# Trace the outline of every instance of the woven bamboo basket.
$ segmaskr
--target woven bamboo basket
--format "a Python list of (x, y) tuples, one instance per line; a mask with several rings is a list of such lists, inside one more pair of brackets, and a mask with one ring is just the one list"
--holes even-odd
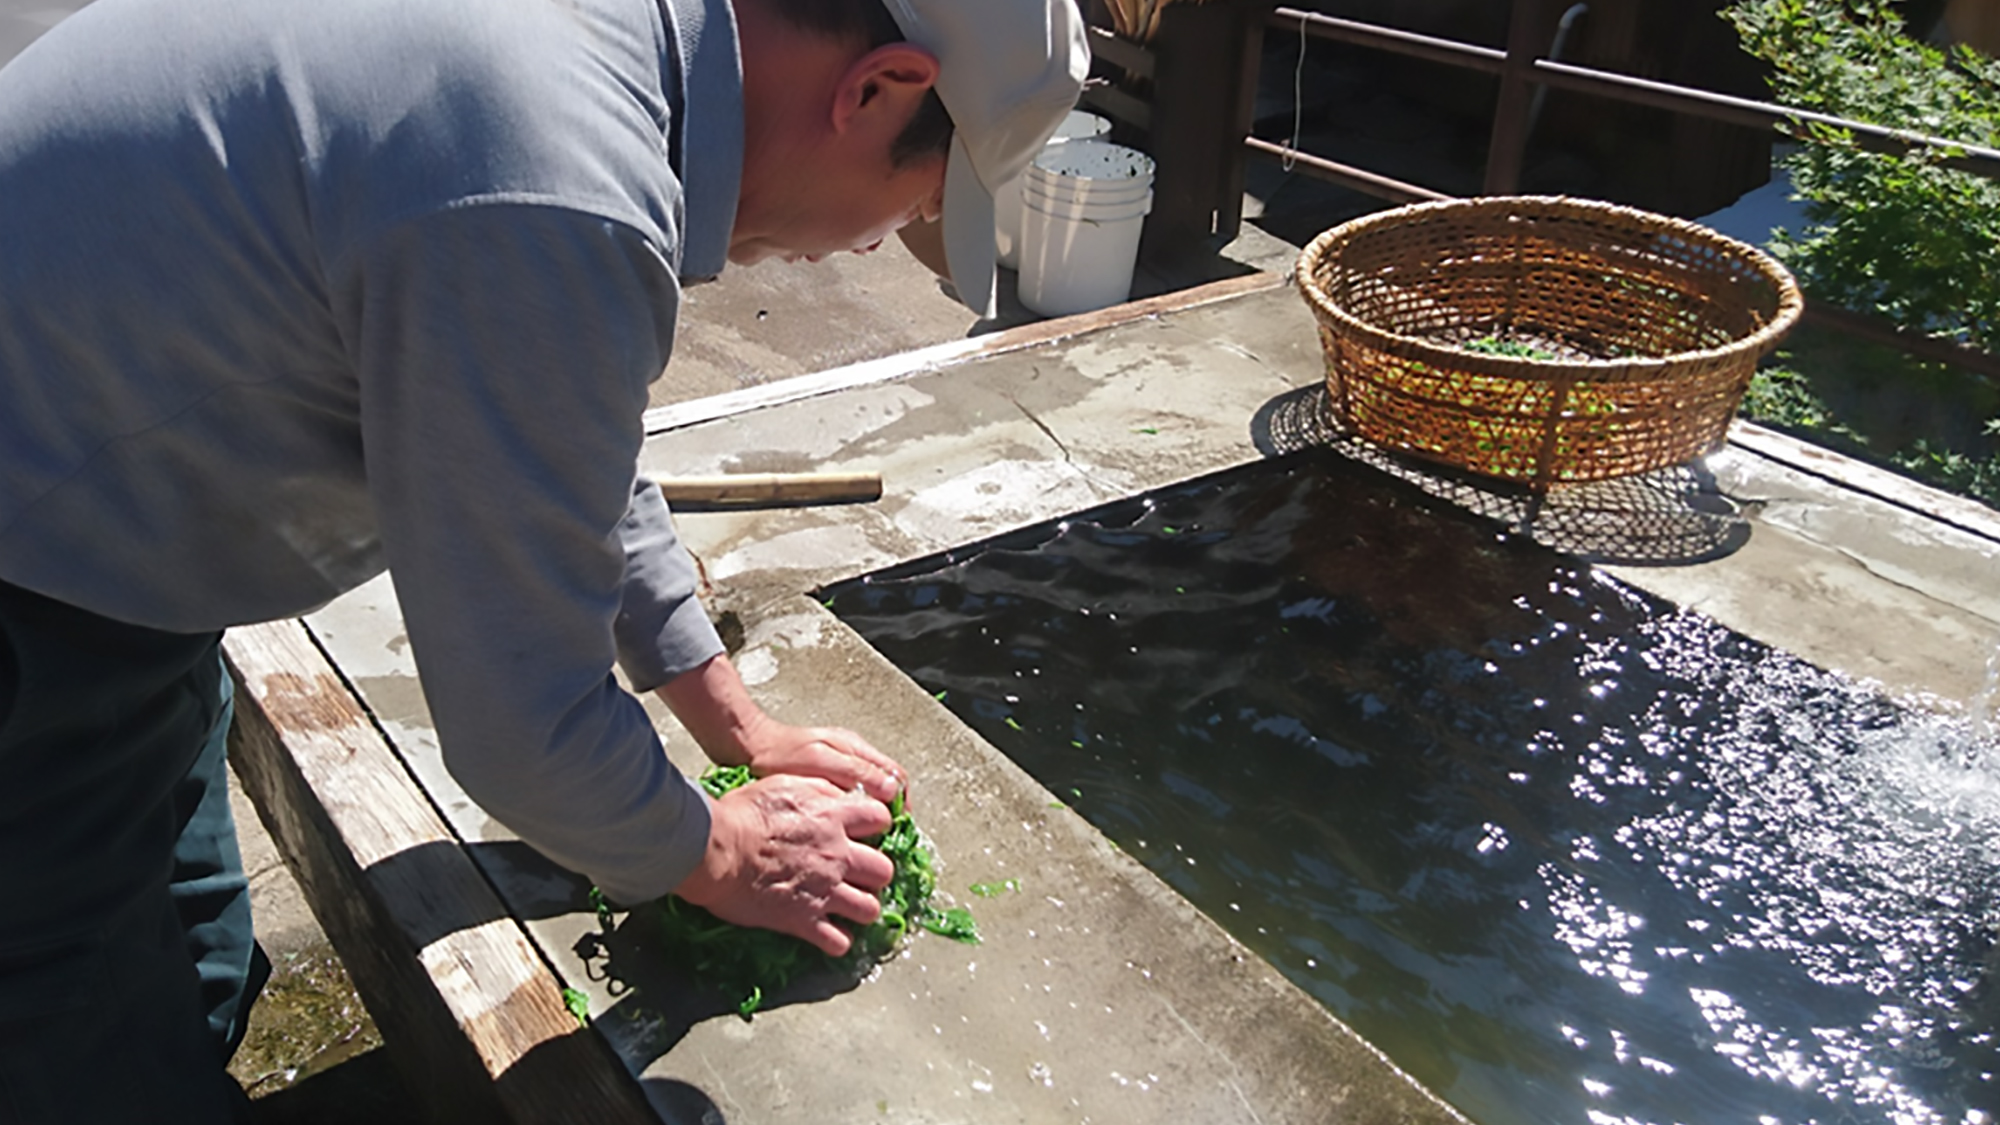
[(1495, 197), (1408, 206), (1370, 215), (1321, 233), (1300, 255), (1296, 281), (1318, 320), (1332, 407), (1339, 420), (1361, 437), (1395, 451), (1536, 488), (1628, 476), (1690, 461), (1720, 446), (1760, 357), (1777, 344), (1801, 314), (1802, 299), (1791, 275), (1766, 253), (1692, 223), (1614, 205), (1557, 197)]

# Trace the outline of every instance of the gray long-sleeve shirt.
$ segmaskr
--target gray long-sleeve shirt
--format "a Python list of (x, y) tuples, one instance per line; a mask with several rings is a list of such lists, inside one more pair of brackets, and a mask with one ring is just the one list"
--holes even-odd
[(190, 633), (302, 613), (389, 568), (448, 764), (469, 795), (525, 839), (627, 901), (664, 893), (698, 861), (709, 830), (706, 802), (667, 762), (641, 706), (612, 679), (614, 660), (645, 690), (721, 652), (661, 497), (635, 474), (647, 388), (670, 352), (681, 281), (722, 269), (741, 170), (741, 78), (733, 17), (725, 0), (97, 0), (0, 69), (0, 579), (117, 619)]

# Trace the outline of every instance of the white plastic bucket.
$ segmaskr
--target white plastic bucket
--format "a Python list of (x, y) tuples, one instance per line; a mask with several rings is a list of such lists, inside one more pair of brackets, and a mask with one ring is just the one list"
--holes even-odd
[(1144, 219), (1152, 203), (1150, 192), (1138, 199), (1107, 203), (1088, 201), (1047, 202), (1024, 194), (1022, 201), (1022, 229), (1019, 295), (1022, 305), (1043, 316), (1061, 316), (1091, 311), (1123, 302), (1129, 298)]
[(1152, 196), (1150, 192), (1134, 199), (1112, 201), (1108, 202), (1075, 198), (1059, 199), (1039, 195), (1031, 190), (1023, 192), (1024, 207), (1034, 207), (1050, 217), (1065, 219), (1086, 219), (1098, 221), (1115, 220), (1126, 217), (1137, 209), (1141, 215), (1149, 213)]
[(1024, 189), (1030, 185), (1042, 188), (1045, 194), (1060, 198), (1070, 196), (1106, 201), (1135, 199), (1150, 191), (1154, 175), (1154, 160), (1136, 149), (1101, 141), (1084, 144), (1072, 144), (1041, 150), (1024, 175)]
[[(996, 224), (996, 243), (999, 264), (1010, 268), (1019, 269), (1018, 255), (1021, 221), (1020, 181), (1018, 177), (1001, 185), (994, 193)], [(1053, 145), (1105, 137), (1113, 126), (1107, 118), (1080, 110), (1071, 110), (1046, 144)]]
[(1066, 201), (1073, 200), (1106, 203), (1128, 203), (1144, 197), (1151, 191), (1151, 182), (1143, 180), (1092, 190), (1085, 182), (1075, 181), (1046, 182), (1023, 176), (1020, 182), (1020, 194), (1024, 197), (1038, 197), (1048, 201)]

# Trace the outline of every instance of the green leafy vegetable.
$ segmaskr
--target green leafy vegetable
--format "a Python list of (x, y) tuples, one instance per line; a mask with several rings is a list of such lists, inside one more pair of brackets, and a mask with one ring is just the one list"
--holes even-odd
[(965, 943), (977, 943), (980, 939), (974, 918), (966, 907), (952, 907), (940, 912), (934, 912), (922, 922), (924, 927), (934, 933)]
[(1458, 347), (1468, 351), (1505, 357), (1538, 360), (1552, 360), (1558, 357), (1553, 353), (1523, 342), (1492, 336), (1462, 342)]
[[(737, 1013), (747, 1021), (771, 994), (776, 994), (804, 973), (824, 968), (849, 973), (888, 956), (914, 927), (965, 943), (980, 941), (974, 919), (964, 907), (941, 908), (931, 903), (937, 887), (933, 851), (906, 810), (901, 793), (891, 803), (892, 825), (873, 844), (891, 860), (895, 871), (890, 885), (881, 892), (882, 914), (874, 924), (852, 931), (853, 945), (848, 955), (834, 959), (805, 941), (773, 931), (731, 924), (671, 894), (649, 904), (667, 952), (704, 981), (737, 1000)], [(748, 767), (711, 767), (698, 780), (705, 791), (717, 798), (754, 780)], [(609, 912), (600, 895), (593, 891), (593, 902), (608, 929)]]
[(990, 898), (1006, 893), (1016, 892), (1021, 888), (1018, 879), (1009, 878), (1005, 880), (996, 882), (984, 882), (971, 884), (969, 890), (977, 896)]

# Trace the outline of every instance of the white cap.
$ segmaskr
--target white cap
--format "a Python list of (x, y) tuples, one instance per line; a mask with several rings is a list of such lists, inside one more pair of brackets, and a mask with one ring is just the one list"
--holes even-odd
[(1074, 106), (1091, 63), (1084, 22), (1074, 0), (882, 0), (908, 41), (933, 53), (941, 65), (936, 90), (954, 125), (942, 206), (943, 242), (952, 282), (962, 302), (983, 316), (994, 316), (996, 255), (994, 191), (1024, 170)]

